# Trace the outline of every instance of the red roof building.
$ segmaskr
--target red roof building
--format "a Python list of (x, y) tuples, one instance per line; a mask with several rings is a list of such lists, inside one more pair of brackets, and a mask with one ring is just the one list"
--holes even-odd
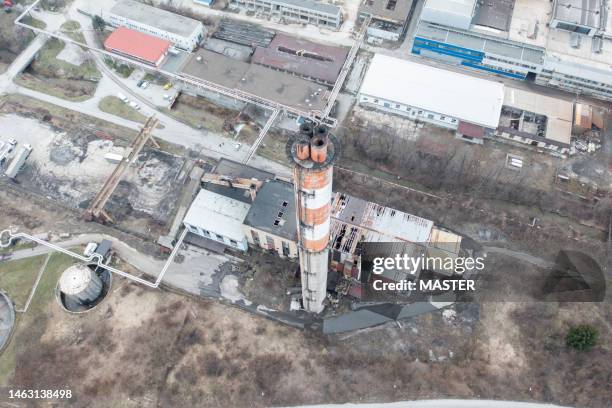
[(160, 66), (172, 43), (157, 37), (126, 28), (120, 27), (115, 30), (107, 39), (104, 44), (106, 50), (112, 52), (135, 59), (141, 62), (158, 67)]

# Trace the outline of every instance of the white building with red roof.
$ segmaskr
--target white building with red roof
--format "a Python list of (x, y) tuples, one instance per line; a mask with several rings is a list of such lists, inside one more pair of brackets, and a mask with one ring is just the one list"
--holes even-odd
[(157, 67), (159, 67), (166, 56), (171, 45), (171, 42), (157, 37), (126, 28), (120, 27), (115, 30), (105, 41), (104, 46), (107, 51), (131, 58), (143, 63)]

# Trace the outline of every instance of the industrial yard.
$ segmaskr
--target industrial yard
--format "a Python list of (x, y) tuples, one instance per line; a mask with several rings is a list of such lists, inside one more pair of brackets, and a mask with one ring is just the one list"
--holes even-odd
[[(33, 387), (44, 378), (48, 386), (60, 387), (71, 383), (74, 404), (96, 406), (101, 395), (113, 405), (127, 398), (143, 406), (200, 404), (204, 406), (261, 406), (371, 400), (383, 401), (451, 396), (461, 398), (478, 397), (553, 401), (568, 405), (603, 407), (610, 396), (601, 392), (605, 382), (602, 378), (593, 380), (583, 392), (569, 392), (588, 377), (590, 368), (580, 357), (564, 351), (559, 338), (565, 327), (579, 315), (589, 314), (594, 324), (611, 312), (594, 305), (530, 305), (489, 303), (479, 307), (459, 304), (445, 311), (407, 320), (399, 327), (394, 324), (352, 334), (324, 338), (293, 329), (230, 307), (169, 292), (153, 292), (123, 280), (117, 280), (112, 293), (92, 312), (79, 316), (69, 315), (60, 308), (50, 291), (41, 291), (31, 307), (37, 314), (20, 320), (13, 347), (5, 351), (0, 371), (3, 383), (18, 387)], [(543, 353), (524, 332), (536, 326), (537, 335), (547, 338)], [(304, 384), (303, 377), (314, 373), (317, 379)], [(453, 381), (438, 381), (440, 376), (453, 376)], [(15, 359), (13, 365), (5, 365), (10, 356)], [(300, 357), (294, 356), (297, 349), (304, 350)], [(492, 385), (491, 378), (499, 379), (499, 385)], [(548, 364), (553, 357), (556, 362), (553, 368)], [(600, 362), (607, 360), (602, 350)], [(218, 393), (219, 388), (234, 391)], [(600, 371), (607, 369), (598, 362)]]
[[(263, 407), (456, 399), (573, 407), (609, 408), (612, 365), (612, 303), (606, 288), (612, 281), (612, 119), (609, 66), (612, 23), (610, 1), (508, 1), (488, 3), (474, 0), (305, 0), (114, 0), (94, 4), (88, 1), (6, 0), (0, 22), (0, 405)], [(63, 390), (63, 394), (35, 400), (13, 390)], [(387, 264), (401, 258), (413, 260), (412, 269)], [(428, 290), (411, 290), (409, 284), (431, 283)], [(450, 266), (425, 263), (432, 258), (450, 262)], [(482, 263), (482, 268), (464, 264), (471, 259)], [(449, 282), (466, 289), (442, 289)]]

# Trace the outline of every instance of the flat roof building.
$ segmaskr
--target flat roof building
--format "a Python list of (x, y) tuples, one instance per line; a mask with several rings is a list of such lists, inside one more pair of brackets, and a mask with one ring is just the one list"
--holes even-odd
[(250, 208), (250, 204), (204, 189), (201, 189), (189, 209), (184, 219), (183, 223), (189, 231), (197, 235), (243, 251), (248, 250), (248, 245), (246, 237), (242, 227), (245, 218)]
[(476, 7), (476, 0), (426, 0), (421, 15), (421, 19), (427, 21), (452, 27), (463, 29), (469, 29)]
[(246, 9), (266, 14), (271, 17), (276, 17), (291, 22), (310, 24), (338, 30), (342, 24), (342, 9), (335, 5), (314, 0), (231, 0), (231, 4), (237, 5)]
[(103, 44), (107, 51), (138, 60), (140, 62), (157, 67), (161, 65), (166, 55), (171, 44), (169, 41), (150, 35), (123, 27), (119, 27), (113, 31)]
[(581, 34), (590, 35), (594, 35), (602, 24), (602, 18), (607, 17), (602, 15), (602, 0), (555, 0), (553, 6), (553, 13), (551, 22), (551, 26), (560, 29)]
[(428, 0), (418, 24), (413, 43), (412, 53), (452, 64), (457, 64), (495, 74), (523, 80), (534, 80), (538, 84), (612, 101), (612, 15), (609, 2), (598, 0), (503, 0), (489, 2), (478, 2), (468, 25), (468, 0), (459, 3), (465, 7), (458, 7), (455, 1)]
[(107, 19), (112, 26), (119, 27), (126, 27), (170, 41), (174, 46), (191, 52), (200, 43), (204, 36), (204, 27), (202, 22), (133, 0), (119, 0), (112, 8)]
[(269, 100), (288, 107), (306, 112), (320, 111), (324, 109), (328, 95), (327, 90), (319, 84), (299, 78), (293, 75), (281, 72), (259, 65), (236, 60), (214, 52), (200, 49), (192, 55), (181, 70), (181, 74), (214, 83), (230, 89), (234, 89)]
[(414, 4), (414, 0), (362, 0), (359, 10), (360, 19), (366, 16), (371, 16), (371, 21), (367, 31), (368, 35), (392, 41), (398, 41), (404, 33), (408, 24)]
[(294, 74), (303, 78), (328, 85), (334, 85), (348, 56), (348, 49), (341, 47), (323, 45), (299, 38), (277, 33), (271, 42), (267, 47), (257, 47), (251, 61), (256, 64), (262, 65), (285, 72)]
[(573, 121), (573, 104), (565, 100), (550, 97), (528, 91), (507, 87), (505, 89), (504, 104), (497, 133), (498, 136), (563, 154), (567, 153), (570, 147)]
[(457, 73), (379, 54), (375, 54), (360, 89), (360, 103), (412, 118), (431, 122), (441, 126), (456, 129), (461, 121), (466, 122), (489, 129), (496, 129), (504, 97), (503, 84)]

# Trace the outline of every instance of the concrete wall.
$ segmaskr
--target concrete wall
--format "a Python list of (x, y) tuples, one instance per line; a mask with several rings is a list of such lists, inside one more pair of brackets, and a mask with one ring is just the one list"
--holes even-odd
[(239, 241), (235, 241), (223, 235), (221, 231), (205, 231), (198, 227), (185, 223), (185, 225), (189, 231), (201, 237), (215, 241), (223, 244), (229, 247), (240, 250), (246, 252), (248, 249), (248, 242), (246, 237)]
[(365, 106), (375, 107), (376, 109), (404, 116), (414, 120), (418, 120), (434, 124), (438, 126), (456, 130), (460, 121), (456, 118), (425, 110), (420, 108), (378, 98), (373, 96), (360, 94), (359, 99), (359, 103)]
[[(273, 250), (282, 258), (288, 257), (293, 259), (298, 257), (298, 251), (297, 242), (288, 240), (263, 231), (255, 229), (249, 226), (243, 226), (248, 243), (250, 245), (257, 248), (267, 250)], [(283, 242), (288, 247), (290, 255), (286, 256), (283, 251)], [(268, 244), (268, 238), (269, 236), (272, 240), (275, 246), (271, 247)], [(254, 236), (258, 237), (258, 243), (255, 241)]]
[(553, 153), (566, 154), (570, 151), (568, 147), (563, 147), (553, 144), (548, 143), (541, 141), (536, 141), (532, 139), (526, 137), (522, 137), (517, 135), (513, 135), (507, 132), (498, 132), (497, 136), (502, 137), (501, 138), (517, 142), (532, 146), (540, 150), (545, 149), (544, 151), (547, 151)]

